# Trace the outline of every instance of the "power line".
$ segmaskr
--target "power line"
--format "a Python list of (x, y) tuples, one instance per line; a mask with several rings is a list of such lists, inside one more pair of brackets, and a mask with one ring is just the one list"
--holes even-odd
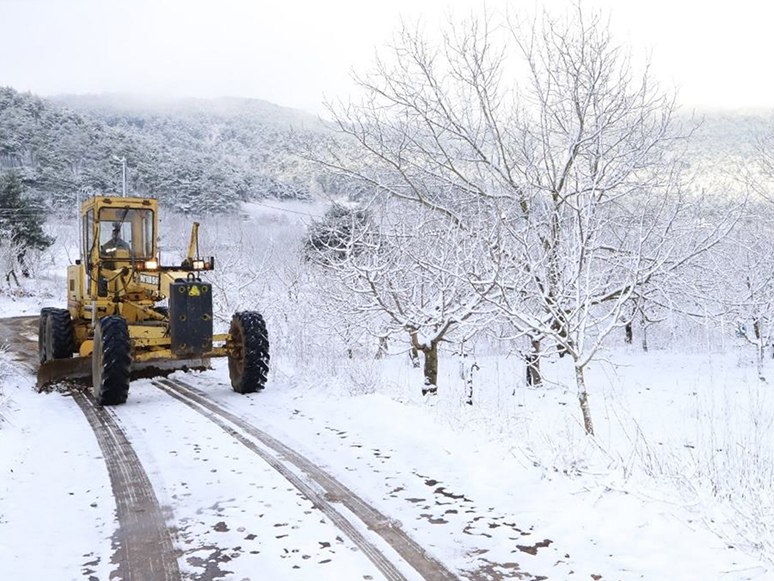
[(254, 201), (249, 203), (267, 208), (278, 211), (296, 214), (310, 217), (315, 218), (320, 218), (320, 216), (318, 215), (302, 212), (285, 208), (281, 208), (275, 207), (259, 202)]
[[(55, 215), (59, 215), (63, 213), (59, 210), (40, 207), (42, 208), (0, 208), (0, 217), (8, 218), (23, 217), (37, 217)], [(299, 215), (315, 219), (321, 218), (320, 214), (313, 214), (308, 212), (304, 212), (287, 208), (282, 208), (259, 202), (249, 202), (252, 204), (276, 211)]]

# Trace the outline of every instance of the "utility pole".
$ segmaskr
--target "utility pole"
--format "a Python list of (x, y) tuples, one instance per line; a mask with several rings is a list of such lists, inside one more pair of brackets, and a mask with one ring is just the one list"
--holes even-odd
[(122, 197), (126, 197), (127, 182), (126, 179), (126, 157), (119, 157), (113, 154), (112, 158), (116, 161), (120, 162), (122, 165)]

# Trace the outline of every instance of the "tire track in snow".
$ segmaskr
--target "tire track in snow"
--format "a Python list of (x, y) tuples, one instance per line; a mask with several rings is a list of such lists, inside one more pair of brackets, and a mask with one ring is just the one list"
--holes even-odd
[[(389, 580), (402, 580), (406, 578), (391, 560), (377, 547), (362, 534), (357, 526), (351, 522), (333, 504), (339, 504), (391, 547), (405, 563), (423, 578), (429, 581), (446, 581), (459, 578), (439, 561), (430, 555), (400, 528), (400, 524), (390, 519), (307, 459), (266, 433), (218, 405), (196, 388), (179, 380), (161, 379), (152, 383), (158, 388), (214, 422), (226, 432), (259, 456), (280, 473), (311, 501), (360, 548)], [(309, 484), (315, 485), (323, 490), (322, 495)], [(296, 474), (299, 470), (307, 478), (303, 479)]]
[(117, 545), (113, 560), (118, 566), (116, 574), (126, 581), (179, 581), (181, 577), (174, 546), (161, 509), (150, 481), (126, 435), (109, 410), (98, 406), (80, 390), (72, 389), (72, 396), (83, 412), (93, 430), (104, 457), (108, 471), (116, 504), (119, 528), (114, 538)]
[[(125, 581), (180, 581), (181, 577), (171, 536), (149, 479), (125, 434), (110, 411), (96, 406), (83, 392), (74, 387), (69, 391), (89, 422), (102, 452), (107, 467), (116, 504), (119, 529), (114, 537), (115, 551), (112, 562), (119, 567), (114, 573)], [(0, 344), (7, 342), (17, 361), (35, 375), (38, 366), (37, 345), (38, 316), (26, 316), (0, 319)]]

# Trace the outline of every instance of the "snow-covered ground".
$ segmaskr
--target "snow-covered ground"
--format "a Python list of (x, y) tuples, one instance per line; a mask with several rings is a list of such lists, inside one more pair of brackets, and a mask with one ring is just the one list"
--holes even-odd
[[(294, 396), (293, 409), (273, 429), (299, 441), (352, 485), (361, 480), (368, 467), (381, 473), (386, 481), (374, 486), (373, 499), (390, 507), (384, 511), (407, 514), (406, 505), (438, 497), (437, 488), (466, 500), (457, 504), (474, 512), (447, 516), (441, 506), (404, 519), (425, 543), (459, 547), (454, 565), (464, 570), (464, 557), (483, 549), (493, 562), (518, 561), (524, 570), (561, 579), (551, 567), (565, 558), (576, 572), (602, 575), (604, 579), (730, 579), (769, 578), (769, 567), (744, 553), (756, 553), (763, 541), (741, 511), (742, 504), (727, 501), (735, 490), (741, 495), (751, 494), (755, 482), (729, 464), (735, 459), (750, 472), (759, 456), (772, 450), (767, 443), (742, 460), (732, 448), (750, 440), (752, 404), (768, 401), (757, 413), (771, 419), (774, 409), (771, 398), (763, 395), (751, 366), (739, 367), (737, 357), (623, 353), (617, 354), (623, 366), (599, 365), (590, 373), (596, 392), (594, 407), (599, 436), (594, 441), (584, 435), (574, 394), (561, 385), (572, 385), (572, 367), (556, 360), (543, 367), (555, 387), (511, 390), (501, 373), (513, 377), (519, 366), (496, 361), (481, 362), (476, 405), (465, 406), (461, 381), (453, 382), (453, 370), (446, 373), (450, 387), (436, 399), (423, 400), (418, 392), (418, 372), (399, 362), (383, 375), (378, 393), (354, 396), (307, 380)], [(551, 539), (551, 549), (527, 556), (513, 546)], [(530, 542), (514, 543), (515, 534), (502, 523), (514, 523), (520, 531), (531, 531)], [(727, 467), (728, 473), (706, 474), (706, 456), (714, 452), (718, 472)], [(721, 445), (732, 452), (721, 461)], [(265, 409), (288, 404), (277, 401)], [(261, 412), (262, 422), (274, 421)], [(335, 455), (323, 450), (330, 445)]]
[[(478, 405), (467, 407), (454, 387), (427, 401), (416, 394), (416, 371), (405, 361), (386, 361), (377, 393), (352, 393), (350, 382), (292, 372), (292, 363), (276, 357), (272, 380), (264, 393), (243, 397), (232, 392), (222, 360), (210, 372), (179, 375), (210, 394), (217, 401), (306, 455), (391, 517), (397, 519), (417, 541), (459, 573), (473, 568), (477, 558), (501, 565), (493, 570), (507, 576), (509, 565), (550, 579), (599, 575), (604, 579), (766, 579), (771, 575), (769, 566), (753, 557), (756, 539), (727, 499), (706, 489), (712, 479), (697, 473), (707, 446), (727, 446), (732, 433), (747, 431), (739, 423), (753, 401), (771, 403), (756, 387), (752, 373), (729, 358), (628, 354), (627, 367), (597, 370), (595, 407), (600, 435), (595, 442), (582, 435), (573, 396), (560, 387), (505, 392), (482, 370)], [(279, 476), (250, 456), (215, 426), (203, 429), (183, 406), (151, 385), (150, 380), (133, 381), (128, 404), (114, 409), (151, 478), (162, 505), (170, 508), (188, 572), (202, 572), (196, 557), (208, 557), (213, 546), (234, 548), (234, 557), (221, 569), (233, 572), (233, 579), (254, 578), (255, 571), (274, 572), (268, 578), (282, 578), (291, 562), (303, 567), (297, 578), (348, 578), (375, 573), (332, 527), (304, 513), (310, 509)], [(89, 427), (71, 398), (59, 393), (35, 394), (28, 369), (4, 362), (0, 434), (0, 560), (9, 579), (108, 577), (115, 508), (100, 451)], [(557, 361), (545, 369), (558, 381), (567, 370)], [(743, 474), (728, 474), (746, 486)], [(640, 434), (626, 432), (637, 425)]]
[(3, 376), (0, 386), (0, 534), (0, 560), (3, 578), (24, 580), (43, 579), (88, 579), (92, 574), (98, 579), (108, 579), (111, 569), (111, 538), (114, 533), (114, 504), (109, 480), (91, 428), (71, 399), (58, 394), (37, 394), (34, 390), (34, 380), (29, 371), (4, 359), (0, 364)]
[[(704, 346), (646, 352), (621, 344), (591, 366), (587, 376), (597, 437), (584, 435), (569, 362), (555, 357), (543, 360), (544, 388), (526, 388), (520, 360), (479, 352), (473, 406), (467, 405), (456, 358), (445, 352), (441, 359), (438, 397), (422, 398), (420, 373), (403, 353), (382, 360), (333, 358), (322, 348), (310, 349), (306, 331), (269, 312), (269, 329), (274, 338), (271, 378), (265, 392), (242, 397), (230, 389), (225, 361), (216, 361), (211, 371), (176, 375), (208, 393), (216, 401), (306, 456), (395, 521), (428, 551), (461, 575), (489, 564), (492, 578), (516, 577), (523, 572), (552, 579), (774, 579), (771, 493), (774, 480), (774, 399), (767, 384), (758, 380), (751, 354), (729, 339), (723, 352)], [(380, 576), (354, 546), (262, 461), (246, 453), (229, 435), (206, 422), (144, 379), (131, 384), (129, 402), (111, 410), (139, 455), (174, 531), (181, 571), (192, 578), (203, 576), (213, 559), (226, 579), (359, 579)], [(116, 566), (111, 563), (117, 511), (102, 454), (91, 429), (72, 398), (60, 392), (36, 394), (30, 369), (13, 361), (6, 351), (0, 357), (0, 577), (11, 579), (107, 579)], [(24, 289), (0, 295), (0, 317), (36, 314), (40, 307), (63, 303), (64, 277), (53, 254)], [(764, 370), (774, 378), (774, 361)]]

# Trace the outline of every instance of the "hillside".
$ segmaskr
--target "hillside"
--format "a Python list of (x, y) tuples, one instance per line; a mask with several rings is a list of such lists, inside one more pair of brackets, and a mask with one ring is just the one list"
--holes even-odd
[[(322, 194), (337, 196), (347, 187), (302, 157), (302, 152), (320, 142), (331, 131), (323, 121), (307, 113), (255, 99), (238, 98), (154, 100), (132, 95), (65, 95), (49, 99), (0, 87), (0, 170), (18, 168), (32, 193), (53, 206), (71, 205), (79, 193), (100, 192), (112, 193), (121, 191), (121, 164), (116, 158), (128, 160), (128, 192), (157, 196), (164, 204), (189, 213), (223, 212), (236, 209), (242, 202), (265, 199), (290, 200), (311, 200)], [(685, 145), (688, 183), (699, 192), (720, 188), (737, 174), (772, 126), (767, 111), (746, 111), (742, 112), (712, 112), (681, 115), (680, 121), (686, 131), (695, 130)]]
[(195, 121), (207, 118), (214, 124), (234, 126), (237, 120), (243, 126), (236, 129), (242, 134), (244, 126), (258, 127), (270, 127), (277, 130), (314, 131), (327, 131), (324, 123), (315, 116), (304, 111), (284, 107), (259, 99), (224, 97), (209, 99), (194, 98), (176, 99), (153, 98), (130, 94), (89, 94), (83, 95), (66, 94), (52, 97), (51, 101), (74, 111), (101, 119), (111, 125), (133, 118), (140, 119), (164, 117), (180, 121), (184, 120)]
[(173, 102), (152, 102), (124, 96), (68, 96), (47, 100), (9, 88), (0, 88), (0, 169), (19, 168), (32, 192), (56, 205), (71, 204), (79, 192), (115, 192), (121, 190), (121, 164), (116, 158), (126, 158), (128, 169), (128, 192), (156, 195), (165, 203), (187, 212), (229, 211), (244, 201), (267, 198), (280, 199), (310, 199), (318, 181), (317, 170), (295, 154), (326, 132), (324, 125), (310, 115), (261, 101), (244, 99), (188, 100)]

